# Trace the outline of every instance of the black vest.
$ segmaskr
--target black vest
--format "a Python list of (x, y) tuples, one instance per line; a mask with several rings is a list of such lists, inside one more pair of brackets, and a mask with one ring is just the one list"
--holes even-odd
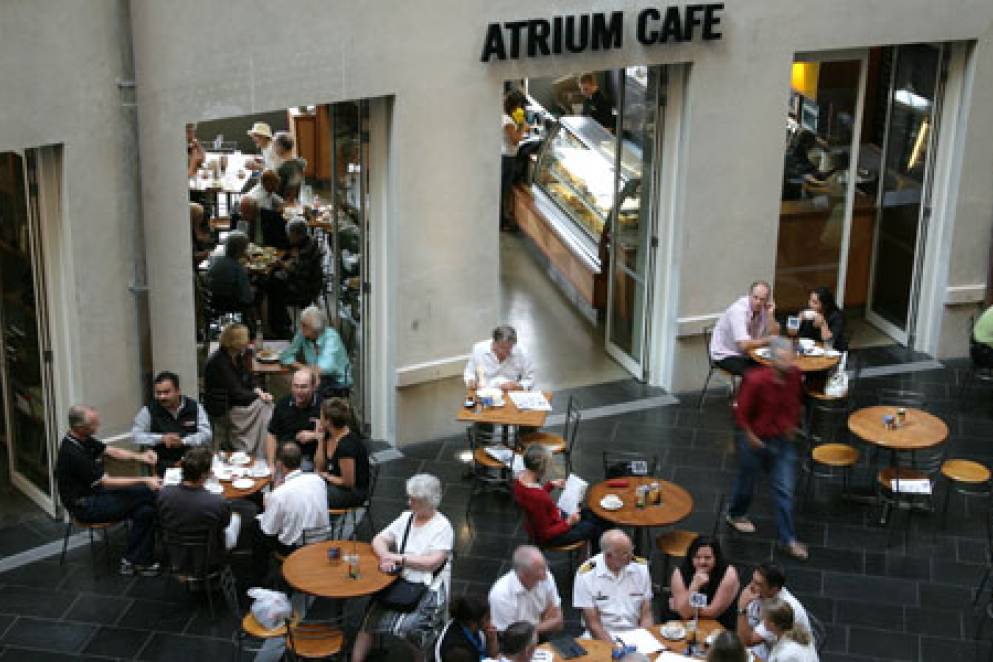
[[(152, 401), (147, 407), (151, 418), (149, 432), (159, 434), (174, 433), (184, 437), (197, 433), (198, 413), (198, 403), (194, 400), (182, 395), (182, 405), (176, 418), (156, 401)], [(154, 447), (159, 459), (159, 475), (167, 467), (172, 466), (180, 459), (188, 448), (184, 447), (168, 448), (161, 442)]]

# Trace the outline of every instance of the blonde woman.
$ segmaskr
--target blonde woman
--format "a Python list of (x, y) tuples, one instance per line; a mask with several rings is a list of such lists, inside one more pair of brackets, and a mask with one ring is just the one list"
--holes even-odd
[(204, 403), (213, 428), (215, 449), (244, 451), (253, 456), (261, 455), (264, 446), (263, 442), (272, 412), (272, 396), (256, 385), (252, 367), (252, 357), (246, 350), (249, 344), (249, 333), (246, 325), (234, 323), (225, 326), (222, 330), (218, 349), (208, 357), (204, 371), (205, 396)]
[(772, 648), (767, 662), (818, 662), (819, 658), (810, 631), (802, 625), (795, 623), (793, 609), (789, 603), (779, 598), (770, 598), (763, 603), (762, 618), (766, 629), (775, 637), (776, 641)]

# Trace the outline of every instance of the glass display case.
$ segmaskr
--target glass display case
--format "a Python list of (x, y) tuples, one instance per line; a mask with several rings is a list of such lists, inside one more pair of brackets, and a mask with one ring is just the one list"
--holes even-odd
[[(563, 218), (547, 220), (564, 222), (568, 229), (576, 228), (578, 237), (595, 256), (615, 201), (615, 174), (617, 139), (589, 116), (563, 116), (551, 130), (540, 151), (533, 183), (538, 190), (548, 196), (562, 213)], [(618, 220), (621, 232), (627, 226), (637, 227), (640, 209), (640, 200), (637, 194), (641, 179), (641, 154), (637, 146), (624, 140), (621, 158), (621, 172), (617, 186), (619, 190)]]

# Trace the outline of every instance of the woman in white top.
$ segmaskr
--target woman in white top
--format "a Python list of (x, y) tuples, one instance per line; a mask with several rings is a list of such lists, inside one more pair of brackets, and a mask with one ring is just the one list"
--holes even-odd
[(530, 128), (524, 118), (524, 108), (527, 102), (526, 98), (520, 91), (512, 90), (505, 95), (503, 106), (502, 126), (501, 173), (501, 229), (511, 229), (514, 225), (514, 221), (510, 212), (510, 198), (511, 188), (517, 172), (517, 159), (519, 144), (529, 134)]
[(432, 640), (442, 626), (448, 601), (450, 571), (449, 560), (453, 546), (454, 532), (448, 519), (437, 510), (442, 494), (441, 482), (430, 474), (416, 474), (406, 482), (409, 509), (373, 538), (372, 547), (380, 562), (380, 569), (385, 572), (400, 572), (403, 579), (413, 583), (422, 583), (429, 587), (416, 607), (408, 613), (390, 610), (374, 599), (355, 641), (351, 659), (355, 662), (365, 662), (375, 634), (391, 634), (404, 640), (414, 648), (415, 659), (422, 660), (424, 647)]
[(763, 603), (762, 616), (766, 629), (776, 637), (776, 643), (772, 648), (767, 662), (818, 662), (819, 658), (810, 631), (801, 625), (794, 623), (794, 614), (791, 605), (786, 601), (779, 598), (770, 598)]

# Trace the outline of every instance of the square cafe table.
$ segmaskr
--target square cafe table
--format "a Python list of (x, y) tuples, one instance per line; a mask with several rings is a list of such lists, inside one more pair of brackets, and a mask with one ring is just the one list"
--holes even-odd
[[(544, 426), (548, 415), (548, 411), (518, 409), (506, 392), (504, 398), (504, 405), (500, 407), (484, 407), (477, 402), (476, 406), (472, 408), (461, 407), (457, 413), (456, 420), (461, 422), (489, 424), (503, 426), (503, 435), (505, 444), (507, 440), (507, 428), (511, 426), (540, 428)], [(550, 390), (543, 393), (548, 402), (552, 402), (553, 394)], [(475, 390), (470, 390), (467, 395), (475, 397)]]

